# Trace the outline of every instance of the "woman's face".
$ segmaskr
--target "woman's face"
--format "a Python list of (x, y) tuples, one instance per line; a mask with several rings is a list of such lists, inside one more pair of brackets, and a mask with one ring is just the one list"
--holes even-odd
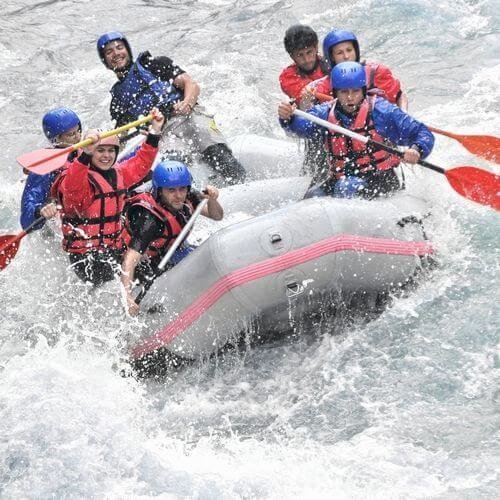
[(96, 167), (102, 170), (107, 170), (111, 168), (114, 164), (116, 160), (116, 155), (117, 155), (115, 146), (111, 145), (98, 145), (95, 149), (92, 156), (92, 164)]

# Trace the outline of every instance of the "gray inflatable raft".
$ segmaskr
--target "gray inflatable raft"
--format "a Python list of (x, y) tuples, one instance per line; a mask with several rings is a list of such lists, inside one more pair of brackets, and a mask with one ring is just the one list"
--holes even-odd
[(146, 315), (147, 328), (132, 342), (132, 357), (136, 362), (161, 349), (185, 359), (198, 359), (216, 352), (229, 343), (235, 342), (255, 319), (276, 329), (290, 330), (290, 317), (315, 313), (327, 296), (331, 306), (339, 305), (354, 294), (373, 296), (402, 286), (413, 278), (433, 252), (433, 247), (426, 238), (420, 221), (428, 211), (423, 201), (405, 194), (398, 194), (390, 198), (372, 201), (325, 198), (308, 199), (275, 211), (231, 225), (213, 234), (182, 262), (156, 280), (141, 304), (141, 309), (150, 313)]

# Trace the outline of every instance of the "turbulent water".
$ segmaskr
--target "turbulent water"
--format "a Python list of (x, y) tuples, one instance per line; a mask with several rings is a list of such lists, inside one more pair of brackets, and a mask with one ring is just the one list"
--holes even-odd
[[(442, 176), (415, 167), (409, 176), (410, 190), (424, 194), (432, 204), (433, 218), (428, 231), (438, 250), (439, 268), (416, 291), (398, 300), (374, 322), (351, 327), (332, 337), (328, 324), (295, 342), (263, 346), (190, 367), (163, 380), (142, 382), (119, 374), (124, 361), (124, 340), (143, 320), (124, 317), (116, 284), (94, 293), (76, 280), (52, 242), (35, 233), (24, 239), (15, 260), (0, 274), (0, 498), (11, 498), (489, 498), (499, 497), (498, 402), (498, 254), (500, 227), (498, 215), (455, 194)], [(5, 0), (0, 7), (0, 87), (2, 174), (0, 189), (0, 233), (18, 232), (19, 203), (24, 176), (14, 160), (18, 154), (45, 146), (39, 122), (47, 108), (64, 104), (78, 111), (86, 126), (108, 126), (109, 88), (114, 80), (96, 56), (95, 41), (104, 30), (120, 29), (127, 33), (135, 53), (148, 49), (154, 54), (170, 55), (201, 84), (203, 103), (213, 110), (225, 135), (250, 132), (282, 139), (275, 113), (281, 96), (276, 77), (289, 60), (282, 46), (283, 31), (294, 22), (310, 23), (322, 35), (331, 27), (352, 28), (359, 36), (364, 57), (388, 64), (405, 83), (412, 113), (427, 123), (456, 132), (497, 134), (499, 129), (500, 11), (494, 0), (395, 0), (391, 1), (193, 0), (51, 1)], [(491, 169), (496, 166), (470, 154), (456, 142), (440, 137), (430, 160), (442, 166), (471, 165)]]

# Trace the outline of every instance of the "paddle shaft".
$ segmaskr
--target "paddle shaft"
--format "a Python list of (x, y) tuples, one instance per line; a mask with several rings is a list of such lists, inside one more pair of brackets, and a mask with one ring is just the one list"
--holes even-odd
[[(158, 265), (158, 270), (159, 268), (162, 272), (174, 253), (183, 241), (208, 201), (208, 199), (203, 199), (197, 207), (190, 218), (169, 249)], [(149, 285), (140, 292), (135, 299), (135, 301), (138, 305), (141, 302), (148, 290), (151, 285)]]
[[(88, 138), (64, 149), (56, 149), (52, 155), (45, 156), (27, 165), (22, 165), (25, 167), (31, 169), (65, 154), (67, 155), (74, 151), (78, 150), (79, 148), (83, 148), (95, 142), (92, 138)], [(113, 136), (130, 129), (141, 125), (152, 120), (154, 115), (149, 115), (124, 125), (115, 129), (103, 132), (99, 134), (99, 138), (102, 139)]]
[[(373, 140), (366, 136), (361, 135), (353, 131), (327, 121), (300, 110), (297, 109), (293, 111), (295, 115), (299, 116), (319, 125), (347, 136), (364, 143), (364, 144), (371, 145), (388, 152), (401, 158), (404, 158), (404, 153), (393, 147)], [(417, 163), (423, 166), (441, 174), (446, 174), (446, 170), (438, 166), (424, 160), (419, 160)]]
[(46, 219), (42, 216), (41, 216), (35, 220), (25, 229), (16, 235), (14, 235), (10, 241), (2, 248), (0, 248), (0, 252), (15, 242), (20, 240), (21, 239), (29, 233), (41, 222)]
[(199, 204), (178, 236), (158, 265), (158, 268), (163, 271), (171, 257), (183, 241), (187, 234), (190, 230), (194, 224), (196, 220), (205, 206), (208, 200), (204, 198)]

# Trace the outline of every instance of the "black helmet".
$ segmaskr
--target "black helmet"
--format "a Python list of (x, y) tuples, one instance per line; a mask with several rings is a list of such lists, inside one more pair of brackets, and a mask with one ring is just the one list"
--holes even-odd
[(287, 52), (291, 55), (296, 51), (318, 44), (318, 37), (315, 31), (309, 26), (297, 24), (290, 27), (286, 30), (284, 40), (284, 45)]

